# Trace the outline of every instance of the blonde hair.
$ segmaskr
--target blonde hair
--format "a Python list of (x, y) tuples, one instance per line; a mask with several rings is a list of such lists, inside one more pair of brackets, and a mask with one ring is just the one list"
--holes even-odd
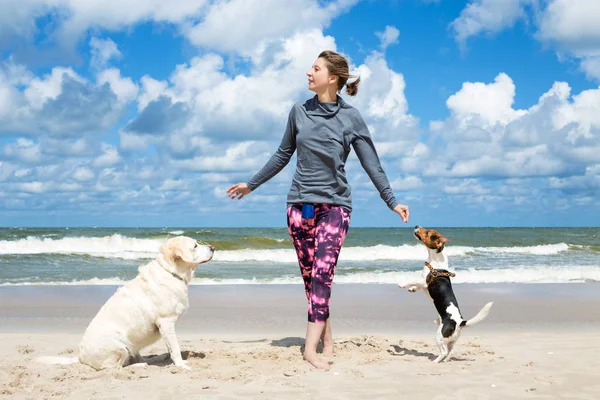
[[(318, 58), (322, 58), (325, 60), (327, 68), (330, 74), (338, 77), (338, 91), (339, 93), (346, 84), (346, 93), (351, 96), (355, 96), (358, 91), (358, 85), (360, 82), (360, 78), (349, 74), (349, 68), (347, 59), (341, 55), (335, 52), (326, 49), (319, 54)], [(349, 78), (357, 78), (356, 80), (348, 84), (347, 82)]]

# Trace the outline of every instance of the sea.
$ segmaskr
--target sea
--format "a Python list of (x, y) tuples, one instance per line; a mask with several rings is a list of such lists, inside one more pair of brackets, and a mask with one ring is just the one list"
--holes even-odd
[[(191, 285), (256, 284), (286, 284), (301, 283), (299, 268), (293, 247), (286, 228), (0, 228), (0, 286), (21, 285), (120, 285), (135, 277), (138, 267), (156, 257), (162, 244), (170, 237), (185, 235), (216, 247), (213, 260), (197, 268)], [(453, 283), (580, 283), (600, 281), (600, 228), (438, 228), (439, 232), (450, 239), (446, 246), (450, 267), (456, 274)], [(335, 284), (393, 284), (419, 275), (427, 256), (426, 249), (413, 238), (413, 228), (369, 228), (351, 227), (340, 255), (334, 278)]]

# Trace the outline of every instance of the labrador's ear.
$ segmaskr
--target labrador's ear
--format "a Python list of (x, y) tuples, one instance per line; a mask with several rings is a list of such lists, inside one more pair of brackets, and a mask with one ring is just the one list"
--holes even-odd
[(192, 263), (194, 259), (193, 249), (191, 249), (187, 248), (186, 243), (183, 241), (179, 241), (173, 248), (173, 250), (174, 260), (177, 261), (177, 259), (181, 259), (183, 261), (187, 263)]
[(171, 259), (175, 262), (180, 259), (187, 263), (192, 263), (194, 259), (193, 248), (187, 248), (190, 246), (186, 242), (186, 240), (177, 240), (177, 238), (174, 238), (167, 241), (161, 248), (161, 252), (167, 257)]

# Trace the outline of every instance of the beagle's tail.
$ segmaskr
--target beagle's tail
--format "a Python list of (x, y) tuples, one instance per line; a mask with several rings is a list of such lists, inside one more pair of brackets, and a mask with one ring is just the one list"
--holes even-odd
[(460, 326), (465, 327), (463, 326), (469, 327), (474, 325), (484, 320), (487, 316), (493, 304), (493, 302), (489, 302), (482, 308), (476, 316), (468, 320), (463, 320), (460, 325)]
[(47, 356), (41, 356), (43, 357), (38, 357), (34, 359), (35, 362), (43, 364), (58, 365), (66, 365), (78, 363), (79, 361), (78, 357), (67, 357)]

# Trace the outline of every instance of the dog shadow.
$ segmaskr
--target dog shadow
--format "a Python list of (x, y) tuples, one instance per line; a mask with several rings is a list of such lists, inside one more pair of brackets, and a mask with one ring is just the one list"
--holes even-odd
[[(411, 349), (397, 345), (391, 345), (392, 349), (387, 350), (393, 356), (406, 356), (423, 357), (427, 358), (431, 361), (435, 360), (439, 355), (427, 352), (423, 352), (413, 349)], [(451, 355), (450, 359), (445, 361), (451, 361), (460, 362), (473, 361), (475, 360), (456, 357), (455, 355)]]
[(206, 353), (202, 352), (198, 352), (189, 350), (190, 351), (182, 351), (182, 357), (184, 360), (193, 359), (202, 359), (206, 358)]
[[(148, 362), (148, 365), (157, 366), (168, 366), (173, 364), (172, 360), (169, 353), (164, 353), (160, 354), (151, 354), (147, 356), (144, 356), (144, 362)], [(199, 359), (203, 359), (207, 357), (206, 353), (186, 350), (181, 352), (182, 360)], [(159, 360), (152, 360), (152, 358), (161, 356)]]
[(391, 345), (391, 349), (387, 351), (393, 356), (406, 356), (406, 355), (418, 357), (425, 357), (433, 361), (437, 356), (432, 353), (418, 351), (418, 350), (411, 349), (397, 345)]

